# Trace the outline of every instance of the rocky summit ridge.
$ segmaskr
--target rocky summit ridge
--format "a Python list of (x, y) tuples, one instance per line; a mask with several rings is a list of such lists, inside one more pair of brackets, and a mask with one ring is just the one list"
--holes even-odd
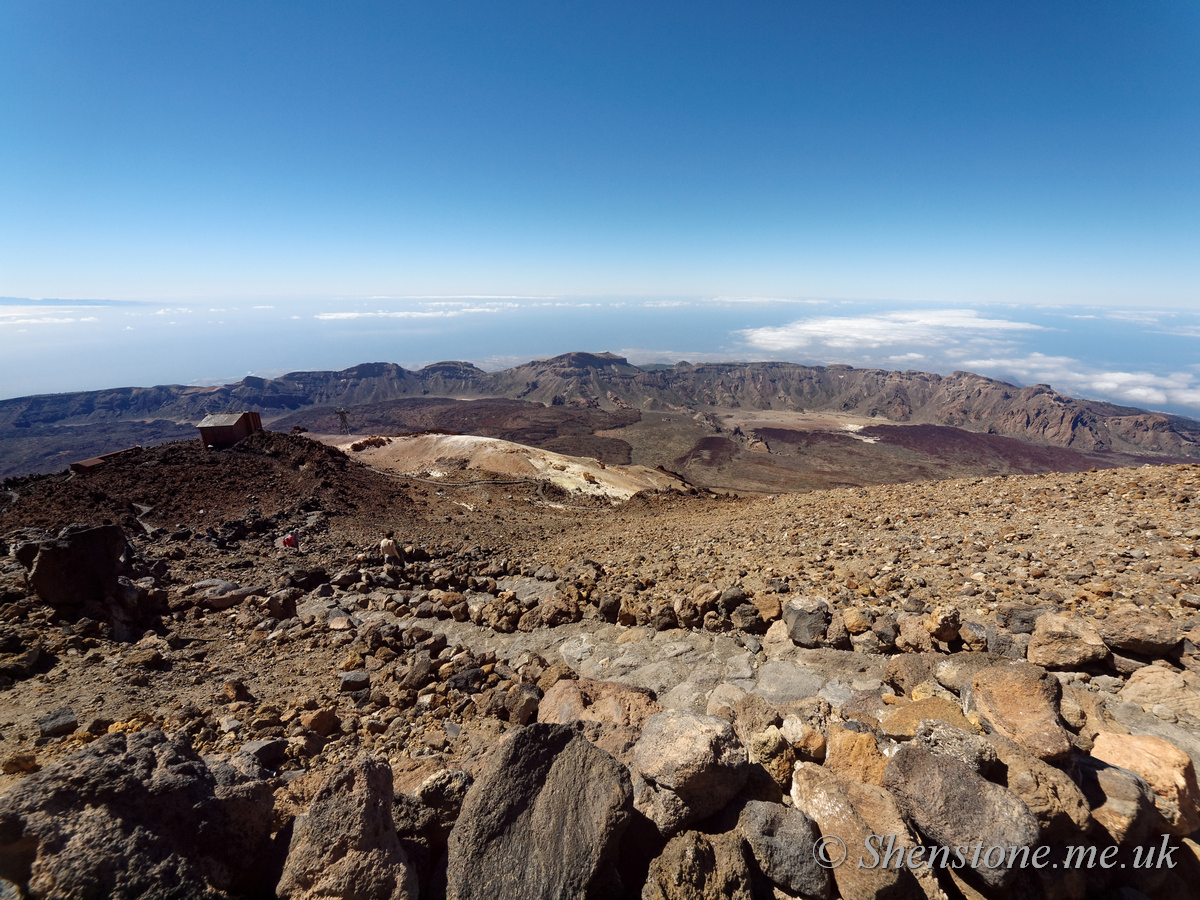
[[(691, 488), (638, 493), (622, 504), (530, 480), (469, 471), (389, 476), (315, 439), (264, 431), (225, 451), (205, 452), (195, 440), (129, 450), (89, 473), (9, 480), (0, 513), (0, 894), (37, 897), (538, 898), (1172, 898), (1192, 896), (1200, 873), (1200, 466), (1187, 464), (907, 483), (742, 499)], [(962, 865), (922, 863), (939, 848), (967, 847)], [(846, 864), (826, 868), (834, 837), (845, 847)], [(382, 556), (380, 537), (394, 531), (398, 556)]]
[[(489, 373), (467, 362), (438, 362), (413, 372), (391, 363), (366, 363), (339, 371), (293, 372), (271, 380), (249, 376), (236, 383), (218, 386), (161, 386), (33, 396), (0, 401), (0, 443), (14, 459), (19, 442), (36, 445), (48, 463), (56, 461), (55, 448), (81, 447), (88, 428), (109, 428), (107, 449), (182, 437), (175, 427), (192, 424), (207, 414), (232, 409), (256, 410), (268, 422), (309, 410), (372, 405), (405, 398), (501, 398), (580, 409), (703, 412), (714, 409), (834, 412), (887, 422), (947, 426), (1089, 453), (1104, 452), (1200, 457), (1200, 422), (1186, 417), (1067, 397), (1042, 384), (1020, 387), (967, 372), (943, 375), (776, 362), (679, 364), (641, 368), (614, 354), (574, 352)], [(54, 469), (27, 465), (15, 474)], [(88, 454), (103, 452), (88, 443)]]

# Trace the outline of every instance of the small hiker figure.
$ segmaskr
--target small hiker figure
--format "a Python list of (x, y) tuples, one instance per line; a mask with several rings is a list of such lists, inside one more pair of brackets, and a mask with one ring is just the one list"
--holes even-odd
[(401, 563), (401, 554), (394, 539), (394, 531), (388, 531), (380, 543), (380, 551), (384, 559), (385, 564), (389, 563), (394, 559), (396, 563)]
[(288, 548), (298, 548), (298, 537), (295, 532), (289, 532), (282, 540), (282, 546)]

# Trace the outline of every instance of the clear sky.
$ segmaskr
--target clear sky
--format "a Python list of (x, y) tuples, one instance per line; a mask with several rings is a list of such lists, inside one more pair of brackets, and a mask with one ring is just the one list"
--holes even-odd
[[(23, 301), (0, 306), (0, 395), (132, 382), (141, 383), (348, 364), (380, 355), (330, 349), (329, 315), (376, 310), (404, 315), (356, 320), (373, 335), (382, 324), (423, 325), (396, 335), (392, 361), (506, 357), (580, 349), (675, 348), (718, 356), (830, 359), (840, 332), (908, 336), (919, 311), (961, 310), (1034, 324), (1030, 309), (1086, 306), (1085, 315), (1185, 316), (1200, 307), (1200, 2), (1110, 2), (569, 2), (77, 2), (0, 0), (0, 295)], [(263, 339), (208, 372), (188, 327), (136, 345), (133, 324), (102, 330), (112, 316), (171, 309), (246, 311), (271, 305), (290, 330), (278, 347)], [(1200, 326), (1174, 318), (1176, 340), (1124, 365), (1197, 394), (1161, 400), (1200, 410)], [(540, 344), (494, 330), (495, 352), (454, 351), (456, 336), (473, 348), (481, 303), (511, 303)], [(619, 302), (687, 303), (670, 322), (696, 336), (684, 347), (620, 312)], [(578, 307), (599, 297), (614, 318), (601, 328), (534, 314), (545, 301)], [(1048, 331), (1041, 344), (1008, 349), (1076, 360)], [(26, 298), (111, 301), (83, 313)], [(213, 319), (213, 335), (241, 327), (233, 311)], [(769, 302), (711, 305), (707, 299), (769, 297)], [(585, 338), (612, 335), (604, 348)]]

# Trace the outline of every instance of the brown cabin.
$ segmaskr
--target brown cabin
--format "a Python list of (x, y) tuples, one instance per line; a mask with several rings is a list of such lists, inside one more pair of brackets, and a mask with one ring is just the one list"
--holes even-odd
[(81, 461), (70, 463), (70, 469), (74, 472), (80, 474), (85, 473), (103, 465), (113, 458), (133, 449), (140, 449), (140, 445), (111, 452), (96, 457)]
[(206, 447), (221, 449), (228, 448), (252, 434), (263, 429), (259, 413), (250, 411), (236, 413), (209, 414), (198, 425), (202, 444)]

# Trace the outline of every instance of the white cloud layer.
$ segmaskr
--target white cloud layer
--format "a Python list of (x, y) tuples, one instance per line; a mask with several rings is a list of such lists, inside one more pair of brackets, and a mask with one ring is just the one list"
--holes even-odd
[(785, 325), (748, 329), (738, 332), (750, 345), (767, 351), (778, 352), (824, 348), (840, 351), (855, 351), (898, 345), (935, 346), (966, 338), (1025, 331), (1044, 330), (1042, 326), (1024, 322), (984, 318), (972, 310), (916, 310), (891, 313), (848, 316), (821, 316), (798, 320)]
[(364, 299), (372, 301), (387, 300), (447, 301), (500, 301), (523, 300), (549, 300), (560, 299), (557, 295), (452, 295), (375, 295), (360, 299)]
[(766, 296), (738, 296), (722, 295), (711, 298), (708, 302), (716, 304), (753, 304), (757, 305), (768, 304), (787, 304), (818, 305), (827, 301), (805, 298), (786, 298)]
[[(1058, 329), (1024, 321), (985, 316), (974, 310), (909, 310), (806, 317), (783, 325), (735, 331), (748, 350), (743, 359), (762, 352), (771, 357), (899, 369), (917, 368), (934, 372), (965, 370), (1022, 383), (1047, 383), (1063, 393), (1153, 409), (1200, 410), (1200, 367), (1162, 361), (1171, 371), (1147, 372), (1157, 361), (1145, 361), (1126, 370), (1104, 363), (1102, 355), (1087, 364), (1073, 357), (1035, 351), (1033, 347), (1054, 348)], [(1124, 324), (1115, 328), (1135, 329), (1161, 327), (1163, 313), (1119, 310), (1102, 313), (1103, 318)], [(1200, 338), (1200, 325), (1173, 325), (1171, 335)]]
[(0, 317), (0, 326), (24, 325), (35, 324), (65, 324), (77, 321), (75, 318), (67, 317), (44, 317), (18, 318)]
[(1047, 383), (1066, 394), (1085, 397), (1102, 397), (1143, 407), (1170, 404), (1200, 409), (1200, 378), (1188, 372), (1175, 372), (1164, 375), (1141, 371), (1129, 372), (1104, 370), (1090, 367), (1071, 357), (1046, 355), (1034, 352), (1022, 357), (1001, 357), (964, 360), (963, 364), (974, 370), (1002, 371), (1011, 374), (1025, 383)]
[(430, 306), (449, 306), (454, 308), (442, 308), (419, 310), (402, 310), (350, 311), (319, 313), (314, 316), (315, 319), (328, 321), (351, 320), (369, 318), (424, 319), (447, 318), (479, 313), (496, 313), (516, 308), (520, 305), (513, 303), (491, 303), (474, 306), (458, 306), (452, 303), (440, 302)]
[(55, 315), (48, 315), (46, 306), (36, 305), (0, 306), (0, 327), (24, 325), (55, 325), (99, 321), (97, 317), (90, 315), (78, 318), (80, 312), (93, 312), (95, 307), (76, 308), (57, 306), (52, 307)]
[(1158, 324), (1163, 314), (1145, 310), (1111, 310), (1104, 313), (1105, 317), (1111, 320), (1128, 322), (1133, 324), (1148, 325)]

